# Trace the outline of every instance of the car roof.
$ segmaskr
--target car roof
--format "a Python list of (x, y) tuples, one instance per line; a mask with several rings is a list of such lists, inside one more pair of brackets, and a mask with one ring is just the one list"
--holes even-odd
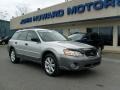
[(47, 29), (34, 28), (35, 29), (27, 29), (19, 30), (16, 32), (27, 31), (47, 31), (45, 32), (50, 31), (52, 31)]

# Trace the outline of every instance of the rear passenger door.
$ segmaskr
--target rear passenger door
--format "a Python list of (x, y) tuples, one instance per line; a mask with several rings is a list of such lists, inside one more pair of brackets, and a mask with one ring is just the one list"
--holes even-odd
[(17, 54), (21, 55), (25, 55), (26, 51), (26, 46), (25, 46), (27, 34), (27, 31), (23, 31), (19, 32), (19, 37), (18, 35), (17, 40), (15, 40), (14, 44), (15, 42), (15, 48), (17, 52)]
[(40, 42), (40, 40), (36, 32), (34, 31), (28, 31), (27, 38), (26, 37), (27, 41), (25, 44), (26, 44), (26, 56), (30, 57), (30, 59), (35, 60), (39, 60), (40, 58), (40, 53), (41, 49), (40, 44), (42, 43), (38, 42), (32, 41), (32, 39), (38, 39)]

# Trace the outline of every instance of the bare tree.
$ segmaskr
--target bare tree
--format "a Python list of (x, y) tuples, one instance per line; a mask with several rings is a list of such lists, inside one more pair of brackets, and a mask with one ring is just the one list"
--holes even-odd
[(0, 11), (0, 19), (3, 20), (7, 20), (9, 15), (7, 11)]
[(20, 5), (16, 5), (16, 13), (15, 11), (16, 16), (20, 16), (25, 14), (29, 12), (30, 12), (30, 7), (29, 9), (28, 5), (24, 4), (18, 4)]
[(73, 0), (65, 0), (65, 2), (71, 1)]

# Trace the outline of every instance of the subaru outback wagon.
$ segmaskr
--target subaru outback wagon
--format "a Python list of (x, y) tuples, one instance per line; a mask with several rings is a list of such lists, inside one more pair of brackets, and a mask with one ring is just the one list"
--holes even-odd
[(37, 62), (41, 64), (43, 68), (47, 75), (51, 76), (55, 76), (58, 75), (61, 70), (69, 70), (71, 71), (80, 70), (92, 68), (100, 64), (101, 62), (101, 56), (98, 50), (94, 47), (86, 44), (75, 42), (70, 41), (65, 37), (59, 33), (53, 30), (39, 29), (26, 29), (24, 30), (20, 30), (16, 32), (10, 40), (9, 43), (8, 47), (10, 59), (12, 63), (20, 63), (20, 60), (28, 60)]

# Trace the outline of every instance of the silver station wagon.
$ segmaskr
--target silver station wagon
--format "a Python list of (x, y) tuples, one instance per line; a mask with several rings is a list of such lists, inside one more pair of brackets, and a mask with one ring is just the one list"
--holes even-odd
[(100, 64), (101, 62), (101, 53), (94, 47), (86, 44), (69, 41), (68, 39), (59, 33), (53, 30), (39, 29), (27, 29), (23, 30), (20, 30), (16, 32), (10, 40), (9, 43), (8, 47), (10, 59), (13, 64), (18, 63), (22, 60), (27, 60), (34, 61), (40, 63), (41, 63), (42, 66), (47, 75), (51, 76), (55, 76), (58, 75), (61, 70), (71, 70), (71, 71), (87, 69), (92, 68)]

